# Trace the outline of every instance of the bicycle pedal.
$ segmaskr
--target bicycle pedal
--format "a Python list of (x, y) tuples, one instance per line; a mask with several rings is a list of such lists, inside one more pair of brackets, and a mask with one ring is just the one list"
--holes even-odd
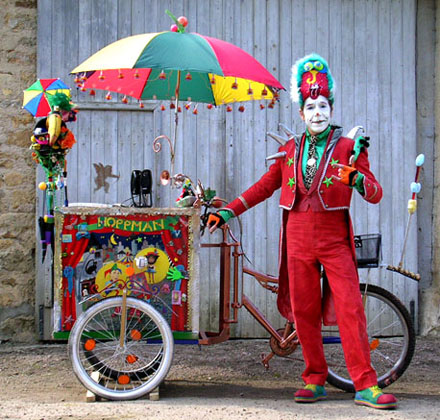
[(269, 362), (271, 358), (276, 354), (272, 352), (266, 356), (263, 352), (261, 355), (262, 363), (264, 367), (268, 370), (270, 366), (269, 367)]

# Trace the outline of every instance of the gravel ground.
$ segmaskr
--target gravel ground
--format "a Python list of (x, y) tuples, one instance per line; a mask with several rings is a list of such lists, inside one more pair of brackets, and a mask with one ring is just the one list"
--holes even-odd
[(103, 401), (91, 403), (86, 402), (86, 391), (74, 376), (67, 354), (67, 344), (22, 345), (6, 343), (0, 344), (0, 419), (40, 420), (95, 419), (190, 419), (230, 420), (235, 419), (269, 420), (310, 419), (385, 419), (389, 420), (412, 419), (440, 419), (440, 338), (418, 338), (415, 356), (404, 376), (386, 390), (394, 393), (400, 402), (396, 411), (383, 411), (357, 406), (353, 403), (353, 395), (328, 386), (328, 400), (306, 405), (293, 402), (293, 392), (302, 385), (300, 379), (303, 363), (299, 351), (295, 352), (292, 359), (272, 358), (270, 370), (266, 371), (260, 363), (260, 355), (269, 351), (267, 340), (232, 340), (222, 344), (200, 348), (196, 345), (177, 345), (171, 370), (160, 390), (160, 401), (151, 401), (147, 398), (134, 401), (118, 402)]

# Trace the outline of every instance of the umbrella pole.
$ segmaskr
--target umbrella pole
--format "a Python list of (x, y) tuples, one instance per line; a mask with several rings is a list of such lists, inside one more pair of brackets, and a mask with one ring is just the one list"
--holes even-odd
[(178, 129), (178, 102), (179, 98), (180, 82), (180, 77), (181, 73), (179, 69), (177, 72), (177, 80), (175, 92), (175, 123), (173, 141), (173, 145), (171, 157), (171, 174), (173, 177), (174, 173), (174, 161), (176, 150), (177, 131)]

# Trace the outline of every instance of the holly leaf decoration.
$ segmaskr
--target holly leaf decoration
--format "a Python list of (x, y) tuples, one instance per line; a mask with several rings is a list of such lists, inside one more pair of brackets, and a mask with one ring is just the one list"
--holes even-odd
[(207, 188), (204, 192), (206, 202), (207, 201), (209, 201), (213, 199), (216, 195), (216, 190), (213, 190), (209, 188)]

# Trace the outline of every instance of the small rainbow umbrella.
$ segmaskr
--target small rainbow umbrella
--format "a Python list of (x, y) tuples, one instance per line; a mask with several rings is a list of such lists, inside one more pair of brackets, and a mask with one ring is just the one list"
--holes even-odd
[(51, 109), (47, 99), (47, 95), (53, 95), (58, 92), (63, 93), (70, 97), (70, 88), (58, 78), (51, 79), (39, 79), (29, 87), (23, 91), (24, 96), (23, 101), (23, 108), (25, 109), (35, 117), (45, 117), (50, 113)]

